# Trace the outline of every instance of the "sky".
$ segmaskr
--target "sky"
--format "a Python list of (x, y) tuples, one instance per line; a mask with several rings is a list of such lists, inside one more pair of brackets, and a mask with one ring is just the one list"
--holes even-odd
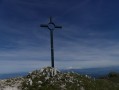
[(93, 68), (111, 67), (115, 66), (119, 66), (119, 9), (119, 0), (0, 0), (0, 73), (5, 73), (20, 72), (29, 71), (51, 65), (50, 54), (50, 31), (46, 28), (41, 28), (39, 24), (47, 24), (49, 21), (49, 17), (52, 16), (53, 18), (53, 22), (57, 25), (61, 25), (63, 29), (55, 29), (54, 34), (54, 39), (55, 61), (55, 67), (61, 69), (65, 69), (74, 68), (78, 69)]

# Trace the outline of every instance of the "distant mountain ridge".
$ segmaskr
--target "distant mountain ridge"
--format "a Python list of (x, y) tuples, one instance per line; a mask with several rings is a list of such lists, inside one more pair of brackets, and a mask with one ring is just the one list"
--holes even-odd
[(82, 74), (86, 74), (90, 76), (95, 77), (95, 78), (103, 76), (111, 72), (119, 72), (119, 66), (114, 66), (112, 67), (108, 67), (98, 68), (94, 68), (80, 69), (63, 69), (60, 71), (67, 72), (71, 72), (71, 71)]
[[(119, 72), (119, 66), (114, 66), (116, 67), (109, 67), (99, 68), (95, 68), (81, 69), (62, 69), (59, 71), (66, 72), (71, 72), (71, 71), (81, 74), (86, 74), (92, 77), (93, 77), (97, 78), (105, 75), (109, 73), (110, 72)], [(18, 72), (14, 73), (2, 74), (0, 74), (0, 79), (5, 79), (12, 78), (20, 76), (24, 76), (28, 74), (28, 72)]]
[(28, 72), (19, 72), (15, 73), (11, 73), (5, 74), (0, 74), (0, 79), (6, 79), (18, 77), (22, 77), (28, 74)]

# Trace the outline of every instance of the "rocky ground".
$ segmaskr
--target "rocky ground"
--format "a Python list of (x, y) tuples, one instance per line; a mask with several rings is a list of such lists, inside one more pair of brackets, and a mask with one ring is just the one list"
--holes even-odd
[(34, 89), (41, 90), (71, 90), (69, 89), (73, 90), (74, 88), (74, 87), (79, 90), (85, 90), (83, 86), (83, 80), (79, 79), (79, 77), (80, 75), (80, 79), (82, 77), (88, 78), (87, 79), (91, 78), (87, 76), (83, 76), (76, 73), (74, 74), (73, 72), (67, 73), (62, 73), (54, 68), (48, 67), (46, 68), (45, 68), (38, 70), (34, 71), (28, 75), (27, 76), (24, 82), (23, 81), (23, 86), (24, 90), (36, 90)]
[[(0, 80), (0, 90), (119, 90), (119, 85), (118, 80), (119, 82), (119, 77), (117, 73), (115, 76), (115, 73), (110, 74), (110, 77), (105, 77), (101, 79), (99, 79), (91, 78), (90, 76), (86, 75), (81, 75), (77, 73), (71, 72), (63, 73), (54, 68), (48, 67), (37, 70), (36, 70), (30, 73), (26, 76), (24, 77), (20, 77), (9, 79)], [(116, 82), (114, 81), (117, 80)]]
[(22, 85), (21, 85), (24, 80), (24, 78), (20, 77), (16, 77), (18, 78), (14, 78), (8, 79), (0, 80), (0, 90), (21, 90)]
[[(67, 90), (67, 89), (70, 84), (70, 88), (73, 88), (74, 84), (77, 88), (80, 88), (80, 90), (85, 90), (82, 84), (82, 83), (81, 79), (80, 82), (77, 78), (76, 80), (77, 75), (78, 75), (80, 74), (75, 74), (75, 76), (73, 76), (73, 72), (71, 73), (62, 73), (56, 69), (55, 68), (47, 67), (45, 68), (43, 68), (39, 70), (36, 70), (30, 73), (25, 77), (20, 77), (8, 79), (0, 80), (0, 90), (53, 90), (51, 89), (58, 90)], [(86, 77), (90, 78), (87, 76), (86, 76)]]

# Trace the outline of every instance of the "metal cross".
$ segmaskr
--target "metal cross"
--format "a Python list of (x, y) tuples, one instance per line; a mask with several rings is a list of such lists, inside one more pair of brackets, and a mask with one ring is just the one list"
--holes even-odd
[(53, 38), (53, 32), (55, 29), (56, 28), (62, 28), (62, 26), (58, 26), (53, 23), (52, 21), (52, 17), (50, 17), (50, 20), (48, 24), (41, 24), (40, 27), (45, 27), (49, 29), (50, 30), (50, 34), (51, 48), (51, 65), (54, 69), (54, 51)]

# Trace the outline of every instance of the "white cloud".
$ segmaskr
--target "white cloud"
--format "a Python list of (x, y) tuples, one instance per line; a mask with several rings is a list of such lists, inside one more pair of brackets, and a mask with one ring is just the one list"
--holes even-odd
[[(51, 7), (49, 5), (53, 5), (57, 2), (50, 2), (50, 4), (45, 2), (40, 3), (40, 4), (34, 1), (34, 3), (17, 0), (18, 1), (14, 0), (8, 2), (8, 0), (5, 0), (4, 3), (2, 12), (0, 15), (3, 17), (0, 17), (1, 21), (1, 28), (0, 27), (1, 32), (5, 32), (6, 33), (1, 36), (1, 45), (3, 45), (3, 50), (1, 46), (0, 48), (0, 69), (1, 73), (24, 71), (32, 70), (32, 69), (45, 66), (50, 65), (50, 39), (48, 30), (47, 30), (40, 28), (40, 23), (45, 20), (42, 20), (45, 18), (39, 18), (41, 17), (45, 17), (47, 10), (50, 7), (50, 13), (54, 12), (54, 9), (61, 8), (58, 10), (62, 9), (62, 7), (56, 7), (58, 8)], [(77, 21), (77, 25), (72, 25), (72, 20), (67, 22), (62, 20), (63, 30), (57, 30), (54, 32), (55, 58), (55, 64), (57, 68), (65, 68), (69, 67), (74, 68), (84, 68), (99, 67), (114, 66), (119, 65), (119, 44), (115, 39), (115, 41), (104, 38), (107, 37), (112, 31), (108, 33), (109, 32), (94, 31), (89, 29), (85, 29), (83, 26), (82, 29)], [(83, 2), (82, 2), (80, 7), (79, 3), (75, 3), (74, 8), (73, 6), (68, 10), (64, 10), (64, 14), (62, 11), (62, 16), (66, 16), (71, 12), (80, 8), (85, 8), (85, 5), (91, 0), (87, 0)], [(82, 18), (86, 19), (88, 18), (92, 20), (90, 17), (95, 18), (91, 16), (87, 17), (88, 13), (84, 13), (87, 15)], [(79, 14), (76, 14), (78, 18), (76, 16), (75, 19), (80, 19), (79, 18)], [(13, 15), (9, 12), (6, 11), (14, 11)], [(42, 15), (38, 15), (42, 10)], [(3, 16), (5, 16), (5, 20), (4, 21)], [(87, 22), (86, 23), (90, 25), (90, 24), (91, 23)], [(67, 6), (64, 5), (63, 8)], [(6, 16), (7, 18), (9, 20), (6, 20)], [(2, 28), (2, 23), (4, 24)], [(47, 24), (47, 20), (46, 18), (46, 22)], [(5, 11), (8, 13), (3, 12)], [(71, 19), (66, 18), (69, 20)], [(7, 37), (3, 36), (6, 35)], [(4, 22), (2, 22), (3, 19)], [(83, 12), (82, 15), (83, 17)], [(34, 25), (37, 24), (36, 26)]]
[(40, 67), (50, 66), (50, 62), (46, 60), (47, 61), (33, 60), (28, 60), (30, 61), (26, 60), (22, 61), (24, 60), (16, 60), (18, 61), (14, 60), (3, 60), (5, 61), (0, 61), (0, 72), (1, 70), (0, 74), (7, 73), (22, 72), (26, 72), (37, 69), (42, 68)]
[[(65, 43), (64, 47), (56, 46), (55, 51), (55, 66), (58, 68), (66, 68), (70, 67), (75, 68), (89, 68), (102, 67), (115, 66), (119, 66), (119, 56), (118, 58), (119, 52), (119, 43), (113, 42), (109, 43), (111, 42), (107, 40), (104, 40), (101, 44), (101, 39), (100, 42), (94, 43), (93, 43), (94, 45), (93, 46), (87, 45), (91, 43), (91, 41), (86, 41), (87, 44), (86, 45), (84, 41), (77, 43), (79, 42), (74, 43), (70, 41), (66, 43)], [(50, 66), (50, 48), (38, 47), (28, 47), (23, 49), (17, 50), (13, 50), (1, 51), (0, 53), (1, 61), (0, 59), (1, 66), (0, 64), (1, 72), (2, 73), (12, 72), (23, 71), (29, 71), (34, 69), (39, 68), (46, 66)], [(59, 47), (61, 48), (58, 48)]]

